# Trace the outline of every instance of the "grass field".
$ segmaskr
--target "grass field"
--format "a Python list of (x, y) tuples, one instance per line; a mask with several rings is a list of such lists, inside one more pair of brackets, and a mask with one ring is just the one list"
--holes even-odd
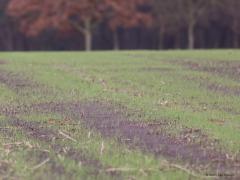
[(99, 52), (89, 53), (67, 52), (0, 53), (0, 179), (15, 179), (171, 179), (240, 178), (240, 50), (213, 50), (211, 51), (165, 51)]

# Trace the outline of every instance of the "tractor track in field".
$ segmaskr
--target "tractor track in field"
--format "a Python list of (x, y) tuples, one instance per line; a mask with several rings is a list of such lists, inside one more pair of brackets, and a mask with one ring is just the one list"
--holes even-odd
[[(153, 122), (136, 122), (130, 121), (124, 116), (122, 111), (116, 108), (114, 109), (112, 105), (99, 102), (94, 102), (82, 103), (78, 102), (60, 103), (50, 102), (48, 103), (35, 104), (30, 106), (23, 112), (52, 113), (57, 113), (69, 118), (77, 120), (82, 120), (83, 124), (88, 128), (100, 132), (103, 137), (108, 138), (116, 138), (119, 142), (127, 145), (132, 149), (140, 149), (146, 153), (151, 153), (159, 157), (166, 157), (170, 162), (177, 163), (183, 163), (188, 166), (188, 168), (193, 169), (199, 172), (206, 172), (207, 175), (214, 174), (226, 174), (230, 176), (234, 175), (238, 177), (240, 174), (239, 170), (240, 166), (240, 160), (239, 156), (233, 157), (226, 153), (223, 150), (217, 149), (217, 144), (212, 141), (199, 129), (186, 129), (178, 136), (172, 137), (174, 136), (169, 135), (163, 130), (166, 125), (166, 122), (157, 121)], [(32, 138), (40, 140), (51, 144), (55, 140), (62, 138), (52, 130), (41, 127), (41, 125), (35, 122), (28, 122), (20, 120), (11, 120), (11, 125), (22, 129)], [(99, 164), (92, 160), (86, 160), (83, 155), (74, 149), (70, 149), (66, 155), (65, 147), (57, 145), (51, 145), (51, 148), (57, 153), (61, 153), (65, 152), (65, 156), (78, 161), (86, 162), (86, 165)], [(102, 169), (101, 165), (96, 167), (96, 169)]]
[(239, 81), (240, 79), (240, 61), (220, 61), (216, 63), (217, 62), (211, 62), (207, 64), (200, 63), (186, 60), (175, 60), (177, 61), (173, 61), (172, 63), (180, 65), (186, 68), (194, 71), (207, 72), (211, 74), (222, 76), (229, 77), (234, 80)]
[[(48, 147), (53, 150), (55, 154), (68, 158), (74, 161), (78, 164), (82, 166), (90, 168), (89, 176), (90, 175), (97, 177), (101, 172), (105, 172), (105, 170), (109, 168), (104, 166), (103, 166), (100, 161), (91, 157), (87, 154), (78, 149), (76, 149), (66, 146), (64, 146), (59, 143), (56, 142), (58, 141), (62, 141), (64, 138), (58, 133), (41, 125), (40, 123), (30, 121), (26, 121), (18, 119), (10, 119), (8, 122), (10, 125), (17, 128), (25, 133), (27, 137), (41, 141), (46, 143), (50, 146)], [(64, 172), (64, 167), (58, 165), (50, 160), (51, 164), (51, 169), (55, 170), (53, 172), (58, 171), (62, 173)], [(116, 173), (112, 172), (114, 173), (109, 173), (107, 174), (111, 176), (116, 178), (114, 179), (121, 179), (120, 173)]]
[[(14, 131), (16, 131), (16, 129), (12, 129), (15, 127), (10, 128), (9, 123), (5, 122), (6, 123), (1, 123), (2, 128), (3, 126), (7, 127), (0, 130), (1, 137), (6, 138), (11, 140), (10, 143), (3, 144), (5, 150), (10, 153), (18, 151), (22, 151), (22, 149), (26, 150), (27, 152), (25, 159), (28, 162), (35, 162), (36, 164), (35, 168), (36, 167), (47, 159), (48, 159), (47, 164), (49, 168), (50, 172), (45, 172), (57, 175), (71, 177), (71, 173), (70, 175), (68, 171), (67, 173), (65, 167), (58, 163), (52, 158), (49, 157), (49, 150), (43, 149), (45, 150), (43, 150), (38, 147), (32, 146), (28, 141), (28, 143), (20, 141), (18, 142), (14, 142), (12, 138), (16, 137), (15, 136)], [(12, 170), (11, 163), (3, 161), (4, 162), (0, 162), (0, 178), (6, 175), (8, 173), (7, 172), (11, 171), (11, 175), (10, 176), (14, 179), (18, 179), (21, 177), (16, 177), (14, 171)], [(36, 171), (38, 168), (34, 169), (34, 168), (28, 170)]]
[(203, 88), (213, 92), (220, 93), (224, 95), (237, 96), (239, 96), (240, 94), (240, 86), (230, 86), (222, 84), (216, 82), (212, 82), (207, 78), (199, 77), (201, 78), (193, 77), (189, 77), (186, 76), (182, 77), (186, 80), (188, 80), (196, 83), (196, 82), (198, 83), (200, 88)]
[[(71, 178), (71, 174), (68, 174), (70, 173), (66, 171), (65, 167), (57, 162), (52, 158), (50, 158), (49, 152), (45, 151), (34, 150), (34, 149), (28, 152), (26, 160), (28, 161), (32, 161), (33, 160), (32, 158), (36, 159), (36, 165), (35, 167), (48, 159), (47, 164), (49, 168), (50, 172), (45, 172), (48, 173), (49, 173), (57, 175), (61, 177), (62, 176)], [(35, 172), (37, 169), (36, 167), (36, 170), (34, 169)]]
[(240, 96), (240, 87), (232, 87), (221, 84), (210, 82), (201, 82), (199, 86), (200, 87), (202, 87), (210, 91), (218, 93), (225, 95), (236, 96)]
[[(236, 177), (240, 177), (240, 161), (239, 156), (234, 157), (227, 154), (223, 151), (216, 148), (214, 144), (200, 129), (187, 129), (178, 136), (174, 137), (164, 132), (164, 122), (153, 122), (149, 123), (143, 122), (137, 122), (129, 121), (128, 118), (123, 115), (121, 109), (115, 108), (110, 104), (98, 102), (88, 102), (84, 103), (78, 102), (67, 102), (63, 103), (49, 102), (28, 106), (18, 107), (1, 108), (0, 112), (10, 118), (9, 122), (12, 126), (17, 127), (26, 133), (28, 137), (48, 143), (55, 153), (61, 154), (77, 162), (81, 161), (83, 165), (93, 168), (93, 174), (97, 175), (101, 171), (105, 169), (100, 162), (87, 156), (78, 150), (70, 148), (70, 149), (58, 144), (54, 144), (53, 142), (62, 138), (59, 134), (47, 128), (41, 127), (41, 125), (35, 122), (30, 122), (13, 118), (18, 114), (34, 112), (43, 113), (57, 113), (70, 118), (82, 121), (87, 128), (98, 131), (104, 138), (116, 138), (121, 143), (126, 144), (131, 148), (140, 149), (144, 152), (153, 154), (159, 157), (166, 157), (170, 162), (184, 163), (188, 168), (193, 169), (203, 174), (210, 175), (227, 175)], [(31, 81), (15, 74), (1, 70), (0, 75), (0, 82), (4, 84), (11, 89), (17, 92), (23, 88), (36, 87), (36, 84)]]
[(205, 83), (200, 83), (200, 87), (203, 87), (213, 92), (222, 93), (220, 94), (235, 96), (240, 96), (240, 87), (231, 87), (221, 84), (213, 83), (203, 82)]
[(120, 143), (127, 144), (130, 148), (139, 149), (147, 153), (151, 153), (157, 156), (162, 156), (167, 158), (172, 162), (184, 162), (191, 169), (201, 172), (206, 172), (206, 174), (222, 174), (226, 173), (229, 175), (234, 175), (239, 176), (240, 161), (239, 156), (231, 157), (226, 153), (223, 150), (217, 149), (216, 143), (212, 141), (199, 129), (187, 129), (178, 136), (174, 137), (163, 131), (165, 124), (164, 122), (152, 122), (148, 123), (144, 122), (136, 122), (130, 121), (118, 110), (114, 109), (111, 105), (98, 102), (78, 103), (79, 102), (71, 103), (57, 103), (52, 102), (48, 103), (45, 103), (34, 105), (33, 109), (37, 110), (38, 113), (58, 113), (71, 118), (83, 121), (85, 126), (90, 129), (93, 129), (101, 133), (103, 137), (111, 138), (116, 137)]
[(0, 59), (0, 65), (4, 65), (8, 63), (4, 60)]
[(15, 73), (1, 69), (0, 72), (0, 83), (4, 84), (5, 85), (10, 89), (15, 92), (18, 93), (24, 89), (29, 88), (38, 88), (41, 86), (35, 82), (33, 82), (30, 78), (25, 76), (18, 73)]
[[(44, 142), (49, 144), (50, 148), (57, 154), (61, 154), (63, 156), (73, 160), (77, 163), (81, 162), (81, 165), (92, 168), (92, 174), (98, 175), (101, 171), (105, 172), (103, 171), (108, 168), (106, 168), (97, 160), (87, 156), (86, 153), (80, 152), (80, 150), (75, 149), (62, 146), (62, 145), (52, 143), (57, 139), (62, 139), (59, 134), (49, 129), (42, 127), (38, 123), (34, 122), (29, 122), (17, 119), (15, 117), (20, 114), (25, 113), (32, 112), (32, 108), (28, 106), (23, 105), (19, 106), (5, 105), (1, 105), (0, 110), (0, 114), (10, 118), (8, 122), (11, 126), (16, 127), (23, 131), (30, 138), (36, 139)], [(21, 92), (25, 88), (42, 88), (38, 84), (30, 80), (26, 77), (22, 75), (15, 73), (9, 72), (1, 69), (0, 74), (0, 83), (4, 84), (10, 89), (17, 93)], [(61, 167), (59, 168), (51, 159), (50, 162), (52, 168), (55, 172), (55, 170), (63, 172), (63, 168)], [(3, 129), (1, 133), (10, 135), (14, 135), (7, 129)], [(112, 173), (112, 175), (121, 177), (118, 175), (120, 174)]]

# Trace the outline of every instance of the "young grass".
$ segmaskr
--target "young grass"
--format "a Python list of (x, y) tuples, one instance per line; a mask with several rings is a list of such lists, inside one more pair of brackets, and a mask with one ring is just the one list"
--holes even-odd
[[(171, 51), (157, 52), (153, 51), (125, 52), (106, 52), (84, 53), (71, 52), (61, 53), (57, 52), (45, 53), (1, 53), (0, 58), (6, 62), (0, 68), (10, 72), (19, 73), (31, 78), (39, 85), (35, 88), (24, 88), (20, 94), (7, 87), (4, 82), (0, 82), (0, 107), (7, 107), (30, 106), (34, 104), (53, 102), (99, 101), (112, 103), (114, 107), (122, 108), (130, 120), (149, 122), (155, 120), (160, 122), (164, 120), (169, 121), (170, 126), (164, 127), (167, 132), (177, 137), (183, 132), (185, 128), (200, 129), (211, 140), (218, 142), (217, 148), (229, 154), (239, 153), (240, 147), (240, 119), (240, 99), (235, 90), (239, 85), (239, 79), (232, 76), (237, 73), (234, 68), (222, 73), (198, 70), (189, 68), (181, 63), (197, 63), (205, 67), (219, 67), (223, 60), (229, 63), (226, 68), (233, 63), (240, 65), (240, 52), (232, 50), (221, 51), (217, 50), (211, 51)], [(186, 179), (192, 171), (178, 165), (172, 165), (161, 158), (157, 159), (151, 155), (118, 143), (116, 139), (103, 138), (98, 132), (87, 130), (80, 124), (67, 124), (61, 125), (58, 121), (62, 122), (64, 117), (58, 114), (44, 114), (33, 112), (23, 113), (19, 112), (16, 117), (30, 122), (35, 121), (47, 124), (48, 128), (61, 133), (63, 140), (62, 145), (80, 150), (91, 155), (105, 166), (105, 173), (99, 178), (113, 178), (107, 172), (120, 173), (124, 177), (142, 179)], [(80, 170), (75, 162), (70, 159), (62, 160), (52, 153), (53, 159), (71, 173), (77, 171), (76, 177), (88, 177), (88, 168)], [(22, 162), (26, 162), (24, 149), (12, 154), (16, 161), (13, 169), (20, 178), (24, 174), (31, 178), (31, 173), (27, 171)], [(47, 162), (43, 163), (45, 159), (35, 164), (37, 170), (36, 176), (49, 178), (43, 171), (46, 167), (51, 172)], [(209, 87), (212, 83), (225, 89), (216, 90)], [(13, 135), (19, 140), (26, 140), (25, 136)], [(37, 142), (47, 147), (46, 143), (31, 139), (31, 143)], [(1, 110), (3, 117), (2, 122), (7, 120)], [(71, 138), (78, 141), (73, 142)]]

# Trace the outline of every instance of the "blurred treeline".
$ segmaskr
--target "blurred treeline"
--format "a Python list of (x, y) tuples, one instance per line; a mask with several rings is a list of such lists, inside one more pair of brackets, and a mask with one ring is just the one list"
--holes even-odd
[[(240, 48), (240, 0), (0, 0), (0, 50), (61, 50), (104, 49), (172, 49), (215, 48)], [(88, 31), (88, 25), (90, 30)]]

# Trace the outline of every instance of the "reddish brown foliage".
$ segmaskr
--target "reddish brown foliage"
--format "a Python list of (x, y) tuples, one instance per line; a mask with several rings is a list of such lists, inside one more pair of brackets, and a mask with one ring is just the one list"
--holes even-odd
[(29, 35), (36, 35), (45, 29), (50, 27), (55, 28), (61, 31), (67, 31), (75, 29), (84, 33), (85, 29), (85, 25), (86, 21), (92, 24), (99, 22), (104, 18), (109, 20), (109, 24), (112, 29), (114, 29), (119, 26), (122, 26), (127, 28), (130, 27), (135, 26), (140, 23), (146, 23), (146, 21), (150, 21), (150, 16), (146, 15), (146, 13), (142, 13), (138, 10), (138, 6), (144, 3), (144, 0), (77, 0), (11, 0), (8, 6), (7, 10), (9, 15), (15, 17), (20, 23), (20, 27), (22, 31)]
[(149, 2), (145, 0), (105, 0), (108, 8), (108, 14), (107, 18), (109, 19), (109, 25), (112, 30), (116, 30), (116, 28), (120, 27), (129, 28), (139, 25), (137, 24), (149, 25), (153, 22), (152, 21), (151, 15), (145, 12), (140, 11), (139, 8)]

